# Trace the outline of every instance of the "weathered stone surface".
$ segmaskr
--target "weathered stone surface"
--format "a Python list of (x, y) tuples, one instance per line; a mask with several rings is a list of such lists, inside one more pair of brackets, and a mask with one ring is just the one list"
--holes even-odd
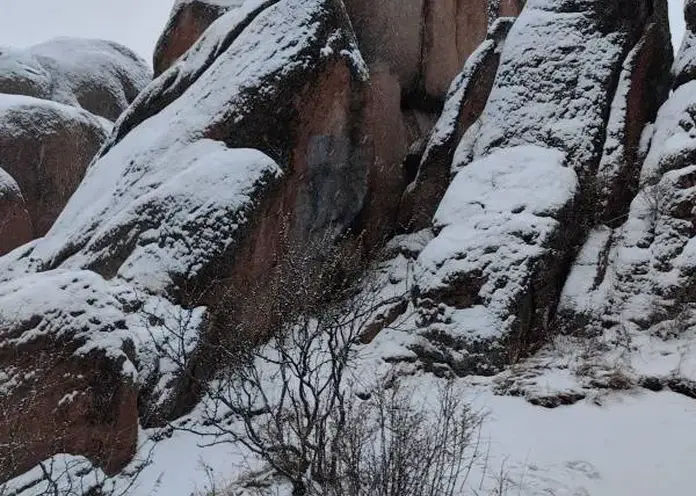
[(598, 215), (600, 220), (607, 225), (614, 226), (621, 224), (625, 220), (631, 201), (637, 193), (641, 166), (646, 150), (641, 150), (641, 142), (646, 124), (653, 122), (660, 106), (667, 98), (669, 91), (669, 81), (667, 77), (672, 60), (672, 55), (669, 31), (664, 23), (654, 22), (647, 27), (643, 36), (625, 59), (607, 124), (607, 133), (597, 175), (597, 202), (602, 207)]
[(574, 244), (574, 233), (563, 230), (561, 226), (574, 222), (575, 204), (579, 196), (579, 186), (576, 174), (565, 166), (562, 152), (539, 147), (527, 146), (501, 150), (462, 169), (453, 181), (437, 211), (434, 222), (437, 236), (424, 247), (417, 260), (422, 272), (417, 275), (423, 326), (421, 333), (430, 344), (419, 346), (417, 353), (427, 360), (449, 365), (458, 374), (480, 373), (490, 374), (518, 358), (545, 338), (555, 306), (568, 259), (567, 249)]
[[(195, 306), (216, 303), (222, 294), (237, 295), (234, 317), (263, 335), (264, 315), (258, 315), (247, 293), (254, 288), (262, 292), (274, 265), (287, 248), (282, 237), (287, 234), (296, 250), (314, 236), (335, 236), (352, 226), (364, 207), (374, 149), (359, 131), (367, 126), (368, 75), (340, 0), (283, 0), (245, 11), (243, 7), (218, 19), (188, 53), (143, 92), (120, 120), (115, 132), (49, 233), (15, 257), (3, 259), (1, 292), (29, 287), (23, 272), (39, 284), (49, 284), (55, 272), (70, 278), (91, 277), (103, 282), (96, 292), (78, 293), (51, 312), (42, 301), (27, 306), (44, 317), (47, 354), (69, 327), (81, 330), (73, 342), (90, 342), (90, 350), (138, 367), (138, 381), (122, 381), (121, 419), (129, 433), (137, 427), (137, 409), (130, 393), (138, 394), (142, 420), (149, 423), (180, 414), (197, 399), (186, 383), (188, 371), (168, 367), (176, 372), (165, 378), (157, 355), (143, 352), (154, 347), (142, 299), (160, 297), (171, 308), (174, 302)], [(101, 300), (112, 302), (123, 322), (106, 330), (91, 322), (80, 328), (82, 306), (87, 310)], [(7, 350), (34, 335), (35, 322), (28, 327), (17, 322), (7, 327), (0, 341)], [(71, 452), (83, 450), (100, 461), (100, 452), (69, 436), (61, 448)], [(194, 346), (203, 329), (218, 337), (229, 329), (202, 325), (191, 329)], [(15, 356), (1, 355), (0, 372), (25, 367)], [(100, 377), (98, 370), (75, 366), (88, 382)], [(36, 460), (54, 454), (53, 447), (36, 444)], [(40, 405), (59, 394), (50, 389), (37, 398)], [(187, 289), (199, 288), (206, 298), (194, 301)], [(129, 356), (128, 339), (138, 344), (136, 357)], [(4, 314), (13, 300), (0, 300), (0, 313)], [(9, 403), (19, 400), (19, 391), (2, 398)], [(195, 365), (205, 373), (209, 355)], [(272, 32), (276, 43), (263, 43)], [(105, 317), (98, 320), (105, 326), (111, 321)], [(216, 314), (208, 321), (221, 324)], [(68, 418), (81, 422), (79, 414)]]
[[(92, 458), (109, 473), (115, 473), (129, 462), (135, 451), (138, 433), (137, 404), (137, 390), (132, 362), (133, 344), (120, 331), (126, 327), (122, 304), (107, 287), (105, 281), (95, 274), (87, 272), (63, 272), (29, 276), (0, 287), (0, 305), (3, 309), (0, 325), (0, 434), (4, 447), (0, 455), (0, 482), (29, 469), (51, 455), (68, 452), (81, 453)], [(108, 353), (102, 340), (112, 343)]]
[[(556, 0), (530, 0), (508, 34), (490, 96), (478, 121), (463, 134), (451, 165), (457, 179), (450, 185), (434, 219), (435, 238), (426, 245), (417, 259), (425, 272), (416, 274), (422, 314), (418, 335), (422, 338), (411, 346), (431, 370), (450, 369), (457, 373), (494, 373), (533, 350), (554, 331), (556, 307), (568, 269), (596, 213), (595, 185), (610, 124), (633, 154), (627, 159), (634, 168), (642, 128), (665, 96), (670, 59), (664, 2), (629, 6), (622, 2), (586, 2), (579, 6)], [(630, 82), (629, 96), (616, 90), (622, 70)], [(615, 109), (611, 119), (612, 103), (620, 102), (633, 117), (628, 121)], [(551, 206), (533, 203), (543, 198), (547, 201), (564, 191), (568, 194)], [(615, 189), (612, 200), (621, 205), (621, 197)], [(508, 166), (516, 172), (508, 176), (503, 169)], [(630, 201), (631, 193), (627, 192), (622, 202)], [(534, 214), (537, 207), (548, 212)]]
[(417, 87), (421, 67), (422, 41), (421, 26), (425, 0), (388, 0), (377, 2), (370, 0), (346, 0), (345, 4), (357, 35), (360, 50), (367, 63), (372, 66), (380, 64), (395, 75), (404, 94)]
[(444, 100), (452, 79), (461, 71), (463, 64), (485, 38), (490, 23), (498, 16), (516, 16), (522, 8), (519, 2), (506, 0), (501, 4), (487, 0), (413, 0), (403, 1), (391, 0), (376, 2), (364, 0), (346, 0), (346, 5), (357, 34), (361, 51), (370, 67), (381, 64), (387, 67), (396, 76), (404, 95), (415, 94), (414, 101), (422, 100), (421, 105)]
[(110, 123), (85, 111), (57, 103), (25, 96), (0, 94), (0, 159), (2, 166), (16, 181), (24, 198), (33, 225), (32, 238), (43, 236), (49, 229), (81, 181), (89, 164), (106, 139), (111, 128)]
[(26, 95), (82, 108), (98, 116), (114, 121), (151, 79), (151, 72), (146, 63), (127, 48), (109, 41), (66, 38), (58, 38), (23, 50), (0, 47), (0, 93)]
[(525, 144), (539, 144), (564, 150), (569, 156), (568, 164), (577, 170), (582, 177), (594, 174), (601, 156), (607, 117), (611, 105), (617, 79), (624, 59), (643, 34), (648, 22), (666, 22), (666, 4), (660, 1), (653, 16), (649, 15), (647, 2), (631, 5), (618, 1), (607, 2), (590, 1), (574, 7), (561, 0), (530, 0), (513, 26), (503, 52), (500, 68), (489, 100), (483, 113), (482, 124), (473, 137), (460, 147), (455, 167), (460, 166), (497, 148)]
[(245, 0), (177, 0), (174, 4), (167, 24), (156, 45), (153, 57), (154, 75), (158, 76), (167, 69), (194, 44), (207, 28), (219, 17), (231, 9), (240, 6)]
[(696, 301), (696, 258), (694, 254), (696, 235), (693, 206), (696, 199), (696, 177), (693, 162), (696, 152), (696, 142), (693, 137), (696, 81), (682, 83), (661, 108), (650, 134), (651, 144), (640, 174), (639, 192), (631, 204), (626, 220), (618, 228), (590, 237), (584, 250), (595, 255), (586, 257), (583, 264), (576, 263), (564, 291), (561, 303), (562, 324), (569, 330), (577, 330), (583, 326), (592, 328), (631, 327), (646, 329), (662, 322), (681, 318), (683, 311), (688, 313), (690, 304)]
[(27, 211), (24, 199), (20, 189), (15, 180), (5, 171), (0, 168), (0, 256), (23, 244), (31, 240), (33, 232), (31, 220)]
[(453, 78), (459, 73), (464, 62), (486, 37), (489, 20), (489, 0), (429, 0), (426, 1), (423, 55), (424, 90), (427, 95), (445, 95)]
[(487, 39), (467, 61), (462, 71), (452, 84), (441, 116), (430, 135), (422, 155), (417, 157), (417, 175), (406, 192), (400, 207), (400, 225), (406, 229), (416, 231), (429, 226), (436, 209), (450, 182), (452, 163), (454, 152), (463, 135), (478, 119), (485, 106), (493, 84), (500, 60), (500, 53), (513, 22), (513, 18), (504, 18), (498, 20), (492, 27)]

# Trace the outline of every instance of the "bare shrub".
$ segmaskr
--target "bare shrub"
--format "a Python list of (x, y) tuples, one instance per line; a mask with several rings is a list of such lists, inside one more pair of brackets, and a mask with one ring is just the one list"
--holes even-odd
[(144, 456), (136, 459), (116, 478), (110, 477), (86, 458), (66, 455), (57, 455), (41, 462), (34, 468), (16, 480), (0, 485), (0, 496), (126, 496), (130, 494), (142, 472), (151, 464), (154, 444), (144, 452)]
[[(359, 347), (385, 309), (407, 300), (407, 294), (383, 296), (379, 284), (370, 278), (360, 240), (338, 242), (322, 237), (300, 243), (283, 233), (278, 259), (262, 279), (240, 288), (239, 281), (216, 281), (218, 288), (207, 292), (217, 296), (209, 312), (215, 334), (203, 337), (201, 347), (217, 361), (218, 371), (206, 387), (202, 408), (202, 427), (172, 426), (201, 436), (205, 444), (234, 443), (241, 445), (292, 486), (293, 496), (357, 496), (368, 495), (399, 496), (458, 495), (479, 449), (475, 437), (481, 418), (472, 413), (447, 382), (434, 405), (415, 405), (408, 394), (394, 382), (373, 387), (371, 394), (355, 394), (351, 364)], [(162, 352), (168, 355), (181, 350), (182, 333), (174, 329), (170, 344)], [(188, 360), (175, 358), (170, 360), (184, 368)]]

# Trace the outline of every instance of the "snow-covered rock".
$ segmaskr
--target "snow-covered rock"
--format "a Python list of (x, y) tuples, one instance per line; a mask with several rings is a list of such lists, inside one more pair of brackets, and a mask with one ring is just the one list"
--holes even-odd
[(684, 14), (687, 28), (685, 33), (672, 71), (675, 80), (674, 83), (675, 88), (684, 83), (692, 80), (696, 78), (696, 3), (692, 0), (686, 0), (684, 4)]
[(96, 273), (84, 271), (61, 271), (28, 276), (2, 286), (0, 290), (0, 417), (0, 437), (4, 445), (0, 458), (0, 473), (3, 478), (26, 471), (49, 455), (68, 452), (82, 453), (98, 462), (112, 474), (130, 460), (136, 448), (137, 432), (137, 389), (134, 383), (134, 345), (125, 332), (127, 328), (123, 306), (116, 292)]
[(441, 115), (429, 136), (422, 155), (415, 157), (419, 162), (413, 165), (417, 170), (415, 178), (408, 188), (400, 208), (400, 224), (412, 230), (420, 230), (430, 225), (433, 215), (451, 180), (451, 169), (454, 152), (464, 133), (476, 122), (485, 106), (492, 87), (499, 64), (501, 51), (514, 19), (507, 17), (498, 19), (491, 28), (486, 39), (468, 59), (459, 75), (453, 80)]
[(573, 221), (574, 204), (579, 194), (579, 184), (575, 172), (566, 166), (563, 152), (531, 145), (501, 150), (471, 164), (458, 173), (448, 190), (435, 216), (436, 237), (426, 245), (416, 260), (422, 271), (417, 275), (425, 330), (423, 334), (431, 342), (418, 352), (436, 363), (449, 365), (459, 374), (495, 372), (514, 356), (542, 341), (549, 327), (564, 270), (567, 246), (574, 244), (573, 235), (561, 227)]
[(597, 191), (596, 202), (601, 209), (597, 214), (601, 221), (611, 226), (615, 226), (623, 222), (631, 201), (637, 193), (641, 166), (646, 154), (644, 139), (646, 124), (653, 122), (660, 106), (667, 98), (669, 91), (669, 74), (672, 57), (669, 44), (669, 33), (665, 25), (656, 18), (646, 28), (644, 34), (625, 59), (622, 68), (607, 124), (604, 148), (597, 173), (596, 187)]
[(511, 31), (502, 54), (501, 64), (490, 98), (482, 116), (480, 129), (475, 130), (472, 139), (465, 139), (455, 158), (455, 168), (460, 167), (496, 148), (526, 144), (536, 144), (558, 148), (568, 153), (568, 165), (576, 170), (581, 177), (595, 172), (600, 157), (606, 128), (606, 117), (609, 111), (615, 86), (624, 58), (643, 34), (647, 22), (666, 23), (666, 2), (640, 2), (636, 5), (613, 0), (609, 2), (592, 0), (580, 2), (561, 0), (529, 0)]
[[(556, 306), (570, 265), (588, 230), (603, 213), (599, 210), (626, 211), (634, 193), (630, 182), (645, 147), (643, 129), (667, 95), (671, 56), (665, 2), (644, 2), (630, 6), (621, 2), (572, 2), (556, 0), (529, 0), (507, 35), (490, 95), (480, 116), (463, 133), (452, 125), (461, 100), (455, 81), (445, 112), (431, 139), (433, 144), (460, 138), (453, 160), (441, 159), (456, 175), (432, 221), (436, 236), (416, 258), (423, 272), (414, 274), (422, 313), (416, 334), (427, 339), (409, 343), (431, 369), (449, 368), (458, 373), (493, 373), (543, 343), (557, 328), (554, 321)], [(549, 204), (547, 213), (537, 213), (527, 202), (534, 202), (542, 190)], [(450, 173), (440, 169), (438, 189), (447, 188)], [(605, 189), (604, 204), (597, 197), (603, 180)], [(420, 174), (426, 180), (429, 171), (422, 162)], [(483, 169), (492, 177), (484, 180)]]
[[(680, 84), (659, 111), (654, 125), (647, 130), (650, 135), (650, 147), (638, 177), (639, 189), (623, 222), (607, 237), (590, 261), (575, 264), (561, 303), (561, 311), (569, 320), (564, 324), (572, 330), (578, 330), (578, 321), (596, 327), (652, 328), (661, 323), (688, 318), (691, 304), (696, 302), (693, 289), (696, 282), (696, 260), (692, 252), (696, 235), (693, 222), (693, 206), (696, 199), (696, 173), (694, 169), (696, 141), (694, 116), (696, 80)], [(687, 50), (681, 50), (676, 66), (685, 66), (694, 61), (684, 59), (694, 56)], [(593, 281), (587, 285), (586, 296), (579, 297), (576, 280)], [(680, 327), (672, 321), (672, 327)], [(595, 242), (590, 238), (588, 245)]]
[(32, 238), (43, 236), (49, 229), (81, 181), (89, 164), (105, 141), (112, 127), (111, 123), (86, 111), (66, 105), (32, 97), (0, 93), (0, 166), (13, 177), (19, 186), (33, 225)]
[(101, 117), (114, 121), (151, 79), (151, 70), (143, 60), (124, 46), (109, 41), (71, 38), (57, 38), (26, 49), (0, 47), (0, 93), (19, 94), (53, 101), (81, 108)]
[[(0, 313), (11, 315), (18, 300), (26, 299), (24, 312), (3, 326), (2, 346), (11, 350), (31, 341), (37, 354), (52, 355), (52, 367), (69, 369), (84, 350), (105, 358), (98, 369), (79, 369), (87, 383), (105, 374), (109, 385), (121, 379), (126, 390), (136, 385), (144, 422), (165, 418), (196, 401), (195, 394), (181, 385), (188, 370), (169, 369), (148, 359), (154, 338), (145, 301), (160, 297), (163, 307), (213, 305), (225, 294), (235, 295), (234, 302), (250, 302), (243, 294), (261, 286), (287, 246), (280, 237), (287, 234), (297, 250), (311, 236), (335, 235), (349, 228), (363, 208), (372, 156), (359, 131), (365, 122), (361, 113), (369, 79), (341, 1), (332, 0), (283, 0), (270, 4), (253, 1), (220, 17), (178, 62), (152, 83), (120, 118), (110, 140), (88, 170), (84, 180), (46, 236), (2, 259)], [(131, 431), (138, 426), (135, 402), (128, 401), (119, 417)], [(18, 364), (1, 354), (0, 369), (7, 376), (15, 368), (30, 374), (36, 363)], [(101, 461), (108, 446), (87, 450), (69, 439), (59, 449), (87, 453)], [(192, 344), (200, 341), (200, 332), (224, 332), (228, 329), (209, 328), (204, 322), (217, 322), (215, 313), (192, 330)], [(35, 445), (33, 462), (56, 452), (55, 445)], [(18, 402), (18, 390), (0, 397), (0, 411)], [(54, 344), (62, 339), (76, 345), (58, 354)], [(61, 417), (61, 428), (71, 429), (74, 417)], [(108, 415), (107, 404), (97, 401), (96, 410)], [(238, 307), (238, 315), (254, 316), (250, 309)], [(117, 458), (110, 467), (121, 465), (126, 458)], [(32, 442), (27, 432), (18, 441)], [(36, 289), (42, 285), (48, 288), (45, 295)], [(209, 349), (203, 363), (213, 360)], [(275, 43), (265, 43), (271, 33)]]

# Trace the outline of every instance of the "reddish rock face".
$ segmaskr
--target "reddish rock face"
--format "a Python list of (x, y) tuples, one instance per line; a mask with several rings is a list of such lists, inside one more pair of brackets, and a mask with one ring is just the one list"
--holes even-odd
[(0, 362), (10, 370), (32, 372), (31, 378), (25, 381), (19, 380), (18, 387), (6, 397), (12, 401), (0, 401), (0, 438), (11, 448), (0, 455), (0, 482), (26, 471), (53, 454), (74, 453), (86, 456), (103, 468), (109, 474), (115, 474), (129, 462), (135, 453), (138, 429), (137, 406), (137, 387), (121, 379), (117, 366), (106, 357), (98, 355), (77, 359), (66, 354), (62, 344), (36, 344), (30, 348), (0, 349)]
[(404, 1), (390, 0), (377, 2), (364, 0), (347, 0), (345, 3), (356, 31), (362, 53), (371, 67), (381, 64), (386, 65), (397, 78), (404, 94), (421, 93), (437, 100), (444, 99), (452, 79), (460, 72), (463, 64), (480, 43), (485, 39), (491, 16), (517, 16), (522, 6), (521, 0), (502, 0), (497, 13), (490, 10), (497, 4), (484, 0), (412, 0)]
[(499, 5), (499, 11), (498, 13), (499, 17), (515, 17), (519, 15), (525, 3), (525, 0), (500, 0)]
[(465, 61), (486, 36), (488, 25), (488, 0), (429, 0), (426, 5), (425, 16), (425, 26), (423, 54), (423, 67), (425, 94), (441, 97), (445, 95), (454, 76), (459, 73)]
[[(110, 290), (107, 282), (95, 274), (85, 271), (57, 272), (21, 278), (0, 288), (0, 305), (7, 309), (12, 308), (12, 313), (5, 311), (0, 317), (0, 438), (11, 448), (0, 451), (0, 482), (25, 471), (49, 457), (58, 453), (85, 454), (110, 473), (118, 472), (129, 461), (135, 450), (138, 429), (137, 406), (137, 389), (133, 381), (132, 354), (135, 346), (123, 333), (126, 327), (122, 303)], [(119, 344), (110, 349), (104, 343)]]
[(46, 233), (82, 179), (88, 165), (105, 140), (110, 126), (87, 112), (60, 104), (28, 97), (13, 95), (0, 95), (0, 147), (3, 167), (16, 181), (20, 188), (33, 224), (32, 237), (40, 237)]
[(346, 0), (345, 4), (354, 27), (362, 55), (371, 67), (377, 66), (382, 70), (386, 67), (393, 73), (404, 92), (417, 87), (421, 67), (422, 43), (421, 22), (426, 0), (387, 0), (376, 2), (372, 0)]
[(12, 177), (0, 168), (0, 255), (4, 254), (32, 239), (32, 224), (22, 195), (19, 187)]
[(452, 161), (455, 149), (466, 131), (477, 121), (485, 106), (491, 91), (500, 59), (500, 53), (512, 23), (511, 20), (501, 19), (493, 27), (488, 38), (470, 58), (466, 63), (463, 70), (455, 80), (452, 86), (452, 91), (441, 116), (420, 156), (415, 157), (417, 171), (417, 175), (404, 195), (399, 214), (399, 224), (407, 230), (414, 231), (430, 226), (434, 214), (450, 183)]
[(185, 2), (177, 1), (174, 6), (168, 22), (156, 45), (153, 57), (153, 65), (156, 77), (167, 69), (182, 55), (190, 48), (201, 35), (216, 19), (227, 11), (229, 7), (216, 4), (212, 4), (205, 0), (190, 0)]
[(617, 92), (607, 127), (607, 139), (598, 172), (599, 200), (601, 207), (600, 218), (608, 226), (615, 227), (625, 223), (631, 202), (638, 192), (639, 186), (640, 169), (644, 158), (639, 152), (642, 135), (646, 124), (653, 121), (661, 104), (666, 100), (669, 93), (669, 87), (664, 75), (669, 73), (672, 57), (669, 32), (657, 23), (648, 25), (644, 34), (624, 62)]

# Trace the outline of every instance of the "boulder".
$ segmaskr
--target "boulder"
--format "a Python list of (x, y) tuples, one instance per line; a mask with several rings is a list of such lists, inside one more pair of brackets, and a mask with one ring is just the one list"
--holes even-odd
[(0, 169), (0, 256), (23, 244), (31, 240), (33, 233), (31, 219), (27, 211), (24, 199), (17, 183), (6, 171)]
[(194, 44), (207, 28), (219, 17), (229, 10), (240, 6), (245, 0), (177, 0), (174, 4), (168, 22), (158, 40), (155, 49), (153, 57), (154, 76), (158, 76), (167, 69)]
[[(207, 347), (201, 354), (195, 343), (221, 339), (236, 339), (231, 326), (240, 320), (261, 338), (267, 324), (249, 295), (261, 298), (277, 260), (281, 260), (289, 245), (300, 252), (307, 239), (339, 236), (352, 226), (364, 207), (373, 155), (371, 144), (363, 139), (369, 79), (341, 0), (282, 0), (264, 5), (246, 5), (219, 18), (183, 57), (141, 93), (122, 119), (47, 236), (1, 260), (2, 292), (21, 295), (34, 284), (58, 288), (45, 295), (72, 293), (69, 301), (44, 301), (38, 292), (30, 314), (4, 325), (0, 345), (10, 351), (41, 336), (34, 349), (43, 351), (88, 384), (98, 380), (123, 393), (110, 404), (86, 396), (87, 412), (119, 412), (118, 421), (128, 434), (137, 430), (138, 408), (146, 426), (181, 414), (196, 402), (195, 390), (189, 382), (193, 369), (204, 377), (215, 358)], [(162, 364), (153, 337), (168, 335), (151, 313), (185, 311), (208, 305), (208, 316), (191, 327), (191, 369)], [(33, 443), (31, 431), (21, 430), (16, 441), (33, 446), (34, 462), (58, 451), (83, 452), (105, 464), (102, 452), (77, 436), (67, 436), (63, 445)], [(0, 356), (0, 385), (10, 384), (12, 371), (29, 372), (38, 364), (20, 361), (24, 355), (11, 351)], [(49, 423), (53, 411), (38, 407), (55, 402), (62, 390), (47, 389), (35, 397), (37, 422)], [(17, 389), (0, 397), (0, 410), (14, 412), (24, 393)], [(216, 314), (221, 298), (232, 294), (233, 316)], [(106, 357), (96, 369), (80, 364), (86, 352)], [(69, 413), (62, 427), (77, 430), (84, 417)], [(5, 314), (20, 296), (0, 300), (0, 313)], [(95, 432), (117, 426), (97, 416)], [(108, 467), (121, 467), (128, 459), (118, 455)], [(132, 444), (130, 434), (123, 439), (123, 455)], [(94, 307), (105, 314), (88, 320)], [(275, 43), (264, 43), (271, 32)], [(147, 301), (158, 300), (150, 310)]]
[(576, 203), (580, 192), (577, 174), (565, 165), (565, 155), (560, 151), (534, 146), (522, 146), (500, 150), (472, 163), (457, 174), (438, 209), (434, 221), (435, 236), (417, 257), (419, 297), (418, 305), (421, 316), (421, 334), (426, 340), (413, 348), (425, 363), (447, 365), (457, 374), (492, 374), (544, 340), (560, 290), (567, 261), (567, 247), (573, 244), (574, 233), (565, 231), (561, 227), (574, 221)]
[(23, 95), (49, 100), (81, 108), (114, 122), (123, 111), (151, 79), (151, 72), (145, 61), (124, 46), (109, 41), (71, 38), (59, 38), (25, 49), (0, 47), (0, 93)]
[(26, 204), (33, 228), (31, 232), (32, 238), (46, 234), (72, 194), (78, 187), (91, 161), (105, 141), (111, 129), (110, 123), (83, 110), (49, 101), (26, 96), (0, 94), (0, 158), (3, 167), (16, 181)]
[(0, 305), (3, 309), (0, 326), (0, 434), (4, 447), (0, 455), (0, 483), (29, 469), (53, 454), (71, 452), (84, 454), (97, 462), (110, 474), (114, 474), (129, 461), (135, 452), (138, 435), (136, 372), (132, 363), (134, 344), (123, 333), (126, 319), (117, 292), (110, 289), (105, 281), (93, 272), (62, 272), (28, 276), (0, 287)]

